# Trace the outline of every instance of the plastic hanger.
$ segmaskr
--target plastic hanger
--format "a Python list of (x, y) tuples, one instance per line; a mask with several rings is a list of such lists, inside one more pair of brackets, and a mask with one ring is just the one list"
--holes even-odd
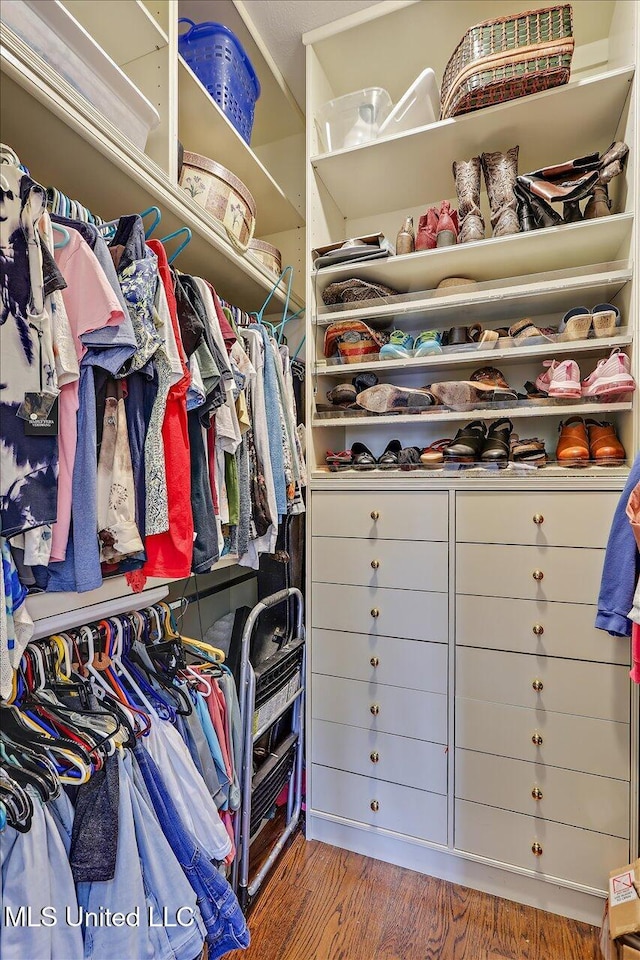
[(178, 246), (171, 256), (168, 257), (168, 263), (172, 264), (178, 256), (190, 242), (192, 238), (192, 232), (189, 227), (184, 226), (179, 228), (161, 239), (161, 243), (166, 246), (167, 242), (179, 236), (183, 235), (185, 238)]
[(51, 228), (62, 236), (62, 240), (54, 243), (54, 249), (61, 249), (67, 246), (70, 240), (70, 235), (68, 230), (64, 227), (52, 221)]
[(162, 217), (161, 212), (157, 206), (151, 206), (140, 213), (140, 218), (144, 221), (146, 217), (153, 213), (154, 218), (150, 226), (145, 231), (145, 239), (149, 239), (161, 221)]

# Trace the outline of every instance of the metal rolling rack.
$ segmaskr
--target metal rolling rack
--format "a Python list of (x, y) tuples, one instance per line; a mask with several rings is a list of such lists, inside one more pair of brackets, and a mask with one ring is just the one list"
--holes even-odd
[[(265, 598), (254, 606), (248, 618), (242, 635), (239, 695), (243, 734), (243, 751), (241, 773), (241, 808), (235, 822), (235, 839), (237, 852), (232, 879), (242, 909), (246, 910), (296, 827), (301, 813), (304, 736), (305, 642), (303, 619), (303, 596), (298, 588), (288, 588)], [(251, 638), (258, 619), (264, 611), (289, 601), (295, 609), (293, 634), (279, 650), (254, 669), (250, 660)], [(289, 786), (285, 827), (253, 879), (249, 881), (251, 840), (287, 782)], [(254, 772), (253, 765), (254, 744), (291, 708), (292, 712), (291, 730)]]

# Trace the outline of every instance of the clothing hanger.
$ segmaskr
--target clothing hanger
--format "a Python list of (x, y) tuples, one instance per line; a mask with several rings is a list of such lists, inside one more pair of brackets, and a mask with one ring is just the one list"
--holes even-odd
[(145, 218), (151, 214), (153, 214), (154, 218), (150, 226), (145, 231), (145, 239), (149, 239), (161, 221), (162, 217), (161, 212), (157, 206), (150, 206), (141, 213), (139, 214), (143, 222)]
[(68, 230), (64, 227), (52, 221), (51, 227), (55, 231), (62, 235), (62, 240), (54, 243), (54, 249), (61, 249), (67, 246), (70, 240), (70, 235)]
[(300, 352), (305, 343), (306, 339), (306, 334), (304, 334), (299, 345), (294, 354), (292, 358), (292, 362), (293, 361), (297, 359)]
[(169, 241), (179, 236), (183, 235), (185, 238), (178, 246), (171, 256), (168, 257), (168, 263), (172, 264), (178, 256), (190, 242), (192, 238), (192, 232), (189, 227), (183, 226), (162, 238), (160, 242), (164, 245)]

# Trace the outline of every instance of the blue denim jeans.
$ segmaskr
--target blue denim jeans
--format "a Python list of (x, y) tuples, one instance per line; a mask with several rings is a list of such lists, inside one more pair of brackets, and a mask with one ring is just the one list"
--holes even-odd
[(227, 881), (223, 878), (215, 867), (202, 853), (193, 837), (183, 825), (170, 795), (163, 784), (161, 773), (146, 749), (139, 743), (134, 750), (139, 770), (163, 831), (190, 884), (194, 890), (206, 929), (210, 960), (217, 960), (231, 950), (248, 947), (250, 938), (247, 926), (236, 897)]

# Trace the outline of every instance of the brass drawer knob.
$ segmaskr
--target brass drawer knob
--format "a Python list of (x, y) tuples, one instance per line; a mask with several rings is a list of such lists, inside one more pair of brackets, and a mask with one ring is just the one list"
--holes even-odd
[(534, 524), (538, 525), (542, 525), (544, 522), (544, 516), (541, 514), (537, 513), (532, 517)]
[(532, 629), (535, 636), (542, 636), (544, 633), (544, 628), (542, 624), (538, 623), (534, 624)]
[(377, 570), (380, 566), (380, 561), (376, 559), (372, 560), (370, 565), (373, 570)]
[(379, 802), (376, 800), (372, 800), (370, 804), (370, 807), (373, 812), (378, 812), (379, 808)]
[(373, 716), (377, 716), (379, 713), (380, 709), (379, 704), (375, 703), (370, 706), (370, 711)]
[(532, 852), (536, 857), (540, 857), (543, 853), (543, 849), (540, 843), (534, 841), (531, 848)]
[(536, 785), (531, 791), (531, 795), (534, 800), (539, 801), (543, 799), (543, 793), (541, 789)]
[(379, 520), (380, 515), (379, 511), (375, 510), (372, 510), (370, 515), (372, 520), (375, 521)]
[(532, 575), (534, 580), (538, 582), (542, 581), (544, 577), (544, 573), (540, 570), (535, 570)]
[(372, 608), (370, 612), (372, 617), (374, 619), (379, 617), (380, 613), (379, 609), (374, 607), (375, 608)]
[(536, 746), (541, 746), (543, 743), (543, 737), (537, 732), (533, 734), (531, 739), (533, 744)]
[(379, 756), (378, 752), (374, 751), (373, 750), (370, 754), (370, 759), (372, 763), (377, 764), (379, 761)]
[(544, 688), (544, 686), (543, 681), (539, 680), (540, 679), (535, 679), (532, 683), (532, 687), (534, 691), (539, 692), (541, 692)]
[(379, 665), (379, 658), (376, 656), (374, 656), (370, 658), (370, 663), (373, 668), (377, 668)]

